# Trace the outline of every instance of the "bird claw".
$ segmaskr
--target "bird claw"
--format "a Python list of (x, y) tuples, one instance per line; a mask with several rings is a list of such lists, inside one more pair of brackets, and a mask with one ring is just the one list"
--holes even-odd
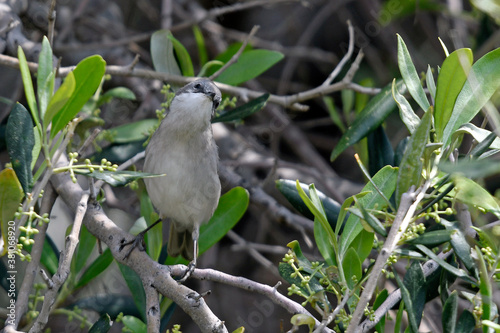
[(124, 256), (124, 259), (128, 259), (132, 251), (137, 247), (140, 251), (144, 251), (144, 234), (141, 232), (135, 237), (130, 241), (126, 242), (124, 238), (121, 242), (121, 244), (119, 250), (121, 252), (125, 246), (129, 246), (130, 244), (130, 247)]
[(182, 277), (178, 280), (176, 281), (180, 284), (184, 283), (192, 274), (196, 266), (196, 263), (193, 261), (191, 261), (187, 267), (187, 268)]

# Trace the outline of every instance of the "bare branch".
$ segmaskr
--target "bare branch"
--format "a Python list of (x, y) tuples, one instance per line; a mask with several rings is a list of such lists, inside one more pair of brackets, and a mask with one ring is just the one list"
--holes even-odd
[(230, 60), (225, 63), (222, 67), (209, 77), (210, 80), (213, 80), (218, 77), (222, 73), (230, 66), (238, 61), (239, 58), (245, 49), (250, 39), (255, 35), (259, 28), (259, 26), (255, 25), (251, 30), (248, 36), (242, 44), (236, 53), (232, 56)]
[[(201, 280), (207, 280), (217, 282), (260, 294), (266, 296), (274, 303), (282, 307), (291, 314), (303, 313), (315, 319), (316, 325), (320, 325), (320, 322), (300, 304), (293, 301), (278, 292), (276, 287), (273, 287), (253, 281), (243, 277), (237, 277), (218, 271), (211, 269), (195, 269), (191, 277)], [(176, 265), (171, 266), (173, 275), (182, 274), (185, 269), (183, 265)], [(321, 332), (334, 332), (328, 328), (324, 328)]]
[(50, 45), (53, 45), (54, 31), (56, 16), (56, 12), (55, 8), (57, 0), (52, 0), (50, 6), (48, 14), (48, 38)]
[(81, 197), (76, 208), (76, 213), (71, 233), (66, 239), (66, 245), (59, 262), (59, 266), (57, 271), (51, 279), (53, 286), (49, 288), (44, 296), (44, 301), (39, 315), (29, 331), (30, 333), (41, 332), (48, 320), (51, 310), (59, 291), (59, 289), (66, 280), (70, 272), (70, 267), (74, 252), (79, 241), (79, 235), (83, 219), (87, 209), (87, 202), (90, 194), (82, 192)]
[(161, 313), (160, 309), (159, 298), (157, 290), (152, 286), (147, 283), (143, 282), (146, 298), (146, 305), (147, 327), (147, 332), (160, 332), (160, 317)]
[(349, 19), (347, 22), (349, 34), (349, 44), (347, 52), (341, 60), (330, 74), (327, 79), (323, 82), (322, 86), (327, 86), (333, 81), (343, 68), (345, 64), (349, 61), (353, 53), (354, 49), (355, 42), (354, 29)]
[(386, 240), (376, 260), (369, 278), (361, 295), (346, 332), (347, 333), (359, 332), (360, 328), (358, 325), (377, 285), (377, 282), (382, 272), (382, 269), (386, 266), (387, 260), (394, 250), (397, 243), (406, 229), (418, 205), (423, 198), (427, 189), (430, 185), (430, 181), (426, 181), (423, 186), (415, 191), (413, 187), (407, 192), (402, 195), (399, 207)]

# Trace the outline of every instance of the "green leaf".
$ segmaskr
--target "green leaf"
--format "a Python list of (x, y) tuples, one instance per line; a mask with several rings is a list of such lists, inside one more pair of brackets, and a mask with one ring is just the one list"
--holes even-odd
[(92, 252), (96, 244), (97, 240), (88, 230), (83, 224), (80, 231), (79, 243), (76, 251), (74, 259), (73, 258), (74, 264), (74, 269), (73, 273), (78, 274), (83, 268), (88, 259)]
[(394, 164), (394, 151), (390, 142), (387, 136), (383, 126), (379, 126), (379, 127), (369, 134), (367, 139), (368, 143), (369, 165), (369, 172), (370, 176), (372, 176), (385, 166)]
[[(471, 123), (468, 123), (461, 126), (454, 133), (451, 140), (454, 141), (460, 136), (466, 133), (470, 134), (478, 142), (483, 142), (492, 132), (485, 129), (480, 128)], [(489, 148), (500, 149), (500, 138), (497, 137), (490, 146)]]
[(75, 78), (73, 72), (69, 72), (67, 76), (64, 81), (54, 95), (50, 100), (43, 118), (44, 124), (46, 127), (50, 123), (55, 115), (64, 107), (71, 97), (75, 89), (76, 85)]
[(117, 263), (122, 275), (124, 278), (129, 289), (130, 290), (136, 306), (139, 310), (142, 318), (145, 320), (146, 318), (145, 312), (146, 306), (146, 297), (142, 282), (138, 274), (129, 267), (123, 264), (117, 262)]
[(97, 102), (97, 106), (99, 106), (103, 104), (108, 103), (114, 98), (129, 100), (136, 100), (136, 97), (133, 91), (126, 87), (116, 87), (107, 91), (99, 97), (98, 101)]
[[(359, 234), (363, 230), (363, 226), (361, 224), (360, 218), (351, 213), (345, 224), (340, 240), (339, 249), (341, 258), (352, 242)], [(372, 179), (377, 186), (386, 197), (390, 197), (395, 190), (397, 177), (397, 168), (386, 166), (377, 173)], [(357, 200), (365, 207), (378, 207), (377, 209), (381, 210), (388, 206), (385, 199), (381, 197), (371, 182), (370, 182), (363, 188), (362, 192), (369, 192)]]
[[(151, 231), (146, 234), (147, 251), (149, 255), (153, 260), (157, 261), (161, 253), (162, 246), (163, 242), (163, 235), (162, 230), (163, 222), (160, 222), (152, 228)], [(140, 202), (140, 214), (144, 219), (148, 227), (152, 225), (158, 221), (159, 217), (154, 208), (145, 188), (142, 186), (140, 191), (138, 195)]]
[(467, 282), (474, 284), (475, 284), (474, 280), (469, 276), (468, 276), (466, 272), (459, 268), (457, 268), (451, 265), (444, 260), (437, 256), (436, 254), (426, 247), (418, 244), (419, 245), (415, 245), (417, 249), (418, 249), (432, 259), (438, 263), (441, 267), (449, 272), (454, 275), (461, 278)]
[(168, 36), (172, 34), (167, 30), (159, 30), (154, 33), (151, 37), (151, 55), (153, 64), (156, 71), (175, 75), (181, 75), (181, 71), (177, 62), (175, 58), (174, 51), (174, 46), (172, 41)]
[(158, 125), (158, 119), (144, 119), (134, 122), (128, 123), (112, 128), (108, 130), (111, 135), (113, 139), (112, 142), (115, 143), (120, 144), (138, 141), (144, 140), (148, 138), (151, 129)]
[(115, 187), (124, 186), (131, 182), (139, 179), (146, 178), (160, 177), (163, 175), (132, 171), (109, 171), (107, 170), (90, 172), (89, 170), (85, 169), (75, 169), (74, 172), (85, 176), (95, 178), (103, 181)]
[(360, 261), (363, 262), (367, 258), (371, 251), (373, 247), (373, 242), (375, 236), (373, 232), (369, 232), (365, 230), (362, 230), (355, 239), (354, 239), (349, 247), (354, 249), (358, 255)]
[[(34, 145), (32, 151), (32, 159), (31, 163), (30, 168), (33, 171), (36, 165), (42, 146), (42, 140), (40, 137), (40, 133), (37, 129), (36, 127), (33, 128), (34, 140)], [(34, 181), (38, 180), (35, 177)]]
[(313, 214), (315, 218), (314, 223), (314, 233), (316, 242), (319, 250), (325, 260), (327, 261), (328, 265), (335, 265), (335, 254), (334, 245), (336, 241), (336, 237), (328, 221), (320, 200), (313, 183), (309, 187), (309, 191), (310, 199), (300, 185), (298, 179), (296, 182), (296, 187), (300, 196), (306, 205)]
[(435, 100), (436, 96), (436, 83), (435, 83), (431, 67), (428, 64), (428, 68), (426, 74), (426, 84), (430, 94), (432, 98), (432, 100)]
[(450, 295), (443, 306), (442, 322), (443, 328), (443, 333), (456, 333), (457, 308), (458, 310), (458, 294), (455, 289)]
[[(8, 244), (8, 237), (9, 233), (8, 230), (10, 225), (9, 221), (13, 221), (14, 215), (20, 206), (20, 203), (24, 195), (21, 185), (13, 169), (9, 168), (0, 171), (0, 223), (2, 234), (3, 244)], [(8, 246), (3, 246), (3, 250), (0, 254), (1, 257), (6, 254), (8, 250)]]
[(293, 252), (297, 260), (300, 267), (304, 269), (304, 271), (310, 274), (313, 274), (315, 270), (313, 268), (312, 270), (312, 265), (308, 258), (303, 254), (298, 241), (295, 240), (287, 244), (287, 248), (288, 246)]
[(475, 275), (477, 274), (476, 267), (473, 259), (471, 253), (471, 248), (466, 239), (463, 233), (456, 224), (450, 224), (446, 223), (445, 226), (447, 230), (453, 231), (451, 234), (451, 240), (450, 242), (456, 254), (460, 259), (469, 272)]
[[(343, 135), (331, 154), (330, 159), (332, 162), (348, 147), (358, 142), (365, 137), (372, 131), (376, 129), (396, 107), (396, 103), (392, 97), (392, 83), (383, 88), (381, 92), (371, 99), (362, 111), (357, 116), (352, 124)], [(401, 87), (403, 81), (398, 81), (396, 85), (397, 90)]]
[(100, 316), (99, 320), (96, 321), (89, 330), (88, 333), (107, 333), (111, 328), (111, 320), (109, 315), (108, 314), (104, 314)]
[(198, 54), (200, 65), (201, 66), (202, 66), (208, 62), (208, 54), (203, 34), (201, 30), (198, 25), (194, 25), (192, 29), (196, 42), (198, 50)]
[(179, 62), (183, 77), (184, 76), (194, 76), (194, 70), (191, 58), (188, 52), (181, 42), (174, 37), (169, 30), (167, 36), (172, 43)]
[(284, 55), (280, 52), (261, 49), (256, 50), (252, 50), (244, 52), (241, 54), (237, 62), (229, 66), (220, 76), (215, 79), (218, 82), (236, 86), (242, 83), (252, 79), (260, 75), (276, 64), (278, 62), (283, 59)]
[(416, 319), (416, 314), (414, 311), (411, 294), (402, 281), (397, 273), (394, 273), (398, 285), (400, 289), (402, 298), (403, 299), (405, 308), (407, 309), (407, 313), (410, 324), (411, 332), (417, 333), (418, 331), (418, 323)]
[(39, 122), (38, 110), (31, 75), (26, 58), (25, 54), (20, 45), (18, 47), (18, 56), (21, 75), (24, 87), (25, 94), (27, 102), (31, 112), (31, 114), (36, 124), (40, 123)]
[(292, 325), (296, 326), (307, 325), (309, 329), (310, 332), (312, 332), (315, 326), (315, 322), (314, 318), (309, 315), (298, 313), (300, 314), (295, 314), (291, 319), (290, 321)]
[(29, 113), (22, 104), (16, 103), (13, 108), (8, 119), (5, 134), (5, 138), (9, 157), (13, 168), (22, 187), (25, 194), (30, 193), (33, 185), (33, 179), (31, 170), (32, 156), (33, 148), (35, 144), (35, 139), (33, 131), (33, 126), (32, 119)]
[[(482, 312), (481, 319), (486, 320), (493, 320), (495, 313), (492, 308), (496, 305), (492, 302), (493, 292), (492, 286), (485, 260), (480, 248), (477, 245), (475, 249), (477, 256), (477, 263), (479, 270), (479, 289), (481, 297), (482, 303)], [(483, 327), (483, 332), (486, 333), (489, 331)]]
[(429, 110), (430, 105), (428, 101), (423, 88), (420, 82), (420, 80), (405, 43), (398, 33), (398, 63), (401, 74), (410, 94), (420, 107), (425, 111)]
[(394, 333), (400, 333), (401, 331), (401, 325), (403, 320), (404, 306), (405, 306), (404, 301), (402, 302), (400, 302), (399, 308), (397, 313), (395, 322), (394, 327)]
[(341, 131), (343, 133), (344, 133), (346, 129), (344, 123), (343, 123), (339, 113), (335, 107), (334, 101), (332, 97), (330, 96), (323, 96), (322, 99), (326, 107), (332, 121)]
[(362, 218), (362, 222), (366, 222), (369, 226), (368, 230), (364, 225), (365, 230), (371, 232), (375, 231), (376, 232), (384, 237), (388, 236), (387, 235), (387, 232), (385, 228), (379, 220), (372, 214), (367, 211), (361, 203), (356, 200), (355, 199), (357, 206), (358, 206), (361, 213), (361, 216), (358, 215), (358, 217)]
[(217, 116), (212, 119), (212, 123), (223, 122), (238, 121), (245, 118), (258, 111), (262, 109), (266, 104), (269, 98), (270, 94), (266, 93), (251, 101), (232, 110), (227, 111)]
[(451, 236), (454, 231), (450, 230), (437, 230), (433, 231), (429, 231), (415, 238), (405, 241), (405, 243), (414, 245), (421, 244), (426, 246), (432, 248), (447, 242), (451, 241)]
[(456, 100), (451, 116), (443, 132), (443, 137), (442, 141), (445, 147), (447, 146), (453, 133), (462, 125), (469, 122), (482, 108), (500, 86), (500, 47), (486, 54), (473, 64), (466, 81)]
[(487, 159), (473, 160), (463, 159), (459, 159), (457, 163), (453, 163), (446, 161), (439, 163), (439, 169), (447, 173), (452, 174), (458, 174), (463, 176), (467, 178), (475, 179), (480, 178), (485, 178), (495, 174), (500, 173), (500, 165), (497, 160)]
[(466, 310), (464, 310), (460, 316), (460, 317), (456, 326), (455, 333), (471, 333), (474, 331), (475, 327), (475, 319), (473, 315), (470, 311)]
[(395, 87), (396, 80), (394, 78), (392, 86), (392, 93), (393, 97), (396, 102), (399, 109), (400, 117), (403, 122), (411, 134), (415, 131), (418, 126), (420, 122), (420, 118), (416, 115), (412, 108), (410, 104), (406, 99)]
[(122, 322), (126, 328), (128, 328), (131, 332), (136, 333), (147, 333), (147, 325), (142, 321), (138, 318), (131, 316), (125, 316), (122, 318)]
[(420, 324), (426, 301), (426, 280), (421, 266), (418, 261), (413, 261), (413, 262), (405, 274), (403, 282), (409, 293), (411, 301), (413, 308), (413, 312), (417, 326), (417, 328)]
[(398, 207), (403, 193), (407, 192), (412, 185), (418, 186), (422, 175), (423, 162), (421, 159), (427, 143), (428, 142), (432, 119), (432, 110), (428, 110), (423, 116), (420, 124), (410, 138), (405, 150), (399, 169), (396, 192), (396, 203)]
[[(376, 298), (373, 304), (373, 309), (376, 310), (380, 307), (387, 298), (388, 297), (388, 293), (387, 289), (383, 289), (376, 297)], [(384, 315), (376, 325), (374, 329), (378, 332), (385, 332), (385, 327), (386, 315)]]
[(41, 263), (51, 275), (56, 274), (59, 264), (59, 252), (55, 244), (49, 236), (46, 236), (43, 246), (41, 259), (40, 260)]
[(354, 248), (349, 248), (346, 252), (343, 259), (342, 265), (347, 285), (351, 290), (354, 288), (358, 281), (360, 281), (362, 277), (362, 263), (357, 253)]
[[(43, 120), (50, 98), (52, 97), (54, 85), (53, 62), (53, 55), (51, 47), (49, 42), (46, 36), (44, 36), (42, 42), (42, 48), (39, 57), (37, 75), (37, 89), (38, 99), (40, 111), (40, 116)], [(48, 125), (44, 123), (45, 127)]]
[[(224, 237), (228, 231), (232, 229), (245, 213), (249, 202), (249, 195), (247, 190), (241, 187), (235, 187), (220, 197), (219, 203), (212, 217), (208, 223), (201, 226), (200, 230), (199, 247), (199, 255), (202, 254)], [(165, 264), (168, 265), (180, 263), (186, 263), (188, 262), (180, 257), (176, 258), (171, 258), (169, 257)]]
[(465, 177), (459, 176), (457, 175), (453, 177), (453, 181), (455, 185), (456, 192), (455, 197), (462, 202), (468, 205), (472, 205), (473, 206), (492, 213), (500, 217), (500, 207), (498, 202), (488, 191), (478, 184), (472, 180)]
[(92, 280), (98, 276), (105, 271), (108, 266), (113, 262), (113, 257), (109, 248), (108, 248), (91, 263), (86, 269), (81, 276), (78, 281), (75, 285), (75, 289), (80, 288), (88, 284)]
[(100, 55), (95, 55), (86, 58), (79, 62), (73, 72), (76, 84), (74, 90), (69, 99), (59, 112), (55, 114), (52, 120), (53, 126), (51, 132), (51, 139), (66, 126), (78, 113), (84, 105), (92, 96), (95, 92), (100, 84), (104, 74), (106, 63)]
[(444, 61), (438, 76), (436, 92), (435, 111), (435, 128), (438, 139), (441, 139), (445, 127), (451, 116), (455, 102), (465, 82), (472, 65), (473, 59), (473, 55), (471, 50), (467, 48), (463, 48), (455, 51), (448, 56)]
[[(313, 221), (314, 216), (301, 198), (298, 192), (295, 181), (283, 179), (276, 180), (276, 186), (283, 196), (287, 199), (289, 203), (303, 215)], [(336, 224), (341, 208), (339, 203), (317, 190), (317, 194), (320, 199), (329, 223), (333, 228)], [(301, 188), (302, 188), (308, 197), (310, 195), (308, 185), (300, 183)]]
[[(295, 284), (301, 291), (305, 295), (309, 296), (324, 291), (323, 286), (319, 282), (319, 281), (315, 276), (311, 276), (311, 278), (308, 284), (310, 289), (301, 283), (303, 281), (295, 274), (295, 270), (287, 263), (280, 262), (278, 268), (280, 274), (287, 282), (291, 284)], [(304, 275), (308, 275), (307, 273), (303, 273)]]

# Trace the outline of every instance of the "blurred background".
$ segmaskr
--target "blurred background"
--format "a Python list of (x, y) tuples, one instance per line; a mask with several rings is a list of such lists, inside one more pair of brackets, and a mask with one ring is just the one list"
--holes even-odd
[[(297, 239), (310, 259), (319, 258), (317, 250), (306, 245), (312, 236), (312, 222), (298, 215), (275, 188), (274, 180), (283, 178), (313, 183), (327, 195), (340, 202), (361, 189), (365, 181), (353, 156), (356, 151), (366, 162), (368, 146), (366, 140), (347, 150), (332, 164), (328, 157), (346, 128), (373, 94), (400, 76), (397, 65), (397, 34), (403, 36), (418, 72), (426, 72), (429, 64), (435, 75), (445, 56), (441, 42), (451, 51), (464, 47), (472, 48), (475, 59), (500, 46), (500, 5), (495, 0), (387, 0), (238, 1), (234, 0), (193, 1), (183, 0), (78, 0), (58, 0), (53, 50), (63, 66), (72, 66), (91, 54), (101, 54), (108, 65), (129, 66), (139, 54), (138, 68), (153, 69), (149, 41), (152, 33), (159, 29), (170, 29), (175, 37), (187, 48), (197, 73), (205, 60), (199, 50), (193, 26), (197, 26), (202, 33), (209, 61), (235, 43), (241, 43), (255, 24), (261, 27), (250, 43), (255, 48), (275, 50), (284, 53), (284, 59), (258, 78), (244, 84), (248, 89), (280, 95), (292, 95), (321, 85), (346, 53), (349, 46), (348, 20), (354, 29), (354, 53), (335, 80), (340, 81), (348, 71), (359, 51), (363, 50), (364, 56), (352, 80), (369, 94), (351, 90), (339, 91), (303, 102), (310, 107), (308, 111), (294, 111), (270, 103), (261, 111), (239, 124), (216, 124), (213, 131), (220, 149), (221, 162), (238, 180), (225, 183), (225, 191), (238, 184), (250, 189), (250, 208), (233, 232), (201, 257), (198, 268), (208, 267), (274, 286), (281, 279), (276, 268), (286, 251), (286, 244)], [(289, 329), (290, 314), (263, 297), (223, 285), (190, 279), (187, 284), (199, 292), (213, 291), (205, 300), (231, 331), (243, 325), (247, 332), (277, 332)], [(17, 57), (17, 44), (21, 44), (30, 61), (37, 61), (41, 39), (47, 32), (50, 0), (1, 0), (0, 5), (0, 52)], [(108, 129), (142, 119), (153, 118), (163, 102), (162, 81), (114, 75), (104, 84), (104, 91), (119, 86), (129, 87), (136, 96), (135, 100), (115, 99), (89, 115), (89, 126)], [(0, 71), (0, 160), (3, 165), (8, 161), (4, 143), (4, 129), (12, 101), (24, 101), (24, 91), (18, 70), (2, 65)], [(106, 201), (105, 206), (110, 218), (126, 230), (140, 216), (138, 197), (132, 189), (105, 187)], [(85, 296), (107, 293), (130, 293), (116, 267), (80, 294), (72, 296), (73, 301)], [(385, 123), (385, 129), (393, 148), (409, 134), (395, 111)], [(65, 230), (59, 223), (69, 223), (71, 214), (61, 205), (53, 213), (49, 231), (56, 244), (63, 245), (64, 236), (55, 232)], [(187, 315), (178, 309), (170, 322), (182, 324), (182, 332), (198, 332)], [(115, 145), (111, 139), (101, 136), (85, 154), (91, 157)], [(439, 313), (426, 308), (425, 331), (440, 332)], [(61, 315), (50, 323), (53, 332), (80, 331)], [(110, 160), (118, 163), (142, 149), (142, 142), (123, 155)], [(499, 179), (493, 177), (486, 186), (493, 194), (499, 187)], [(285, 281), (278, 289), (284, 294), (288, 285)], [(292, 217), (279, 213), (282, 208), (290, 211)], [(18, 17), (21, 23), (11, 26)]]

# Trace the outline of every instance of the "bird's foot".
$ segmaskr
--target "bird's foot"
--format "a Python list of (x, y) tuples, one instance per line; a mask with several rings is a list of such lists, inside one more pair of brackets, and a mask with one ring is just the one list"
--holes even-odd
[(141, 251), (144, 251), (145, 249), (144, 236), (144, 232), (141, 232), (130, 241), (126, 242), (124, 238), (121, 242), (121, 244), (119, 249), (120, 253), (123, 249), (123, 248), (130, 245), (130, 247), (127, 251), (124, 256), (124, 259), (128, 259), (129, 256), (134, 249), (137, 248)]
[(196, 266), (196, 263), (194, 259), (193, 261), (191, 261), (187, 267), (187, 268), (182, 277), (178, 280), (176, 281), (180, 284), (184, 283), (191, 275), (193, 272)]

